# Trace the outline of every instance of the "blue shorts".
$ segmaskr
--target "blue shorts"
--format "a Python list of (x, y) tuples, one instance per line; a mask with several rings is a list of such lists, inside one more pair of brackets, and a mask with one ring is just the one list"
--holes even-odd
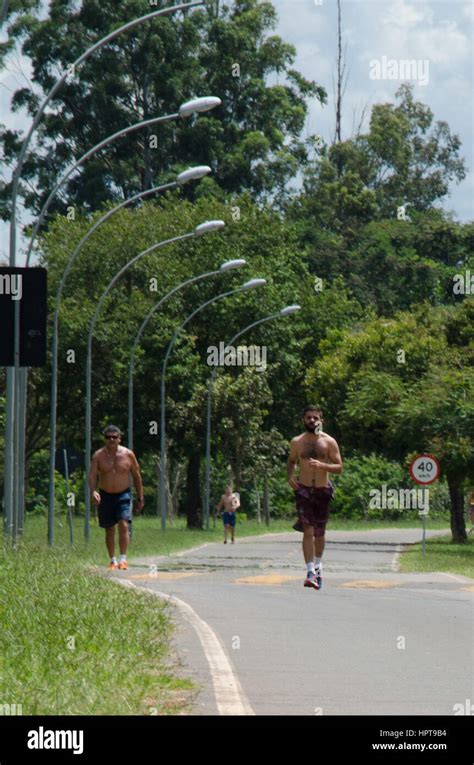
[(102, 489), (99, 490), (101, 501), (98, 507), (99, 526), (103, 528), (109, 528), (115, 525), (121, 520), (126, 520), (131, 524), (131, 489), (129, 488), (121, 493), (113, 493), (107, 492)]
[(224, 525), (229, 525), (233, 527), (235, 527), (236, 523), (236, 513), (234, 512), (224, 512), (223, 521)]

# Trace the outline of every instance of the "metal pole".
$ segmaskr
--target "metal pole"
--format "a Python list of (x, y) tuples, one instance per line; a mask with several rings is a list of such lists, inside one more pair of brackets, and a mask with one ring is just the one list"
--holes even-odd
[(210, 451), (211, 445), (211, 440), (210, 436), (211, 432), (211, 412), (212, 390), (217, 369), (214, 369), (209, 378), (208, 385), (207, 401), (206, 424), (205, 470), (204, 510), (205, 527), (208, 531), (210, 527), (210, 483), (211, 461), (211, 455)]
[(68, 463), (67, 450), (63, 448), (63, 453), (65, 469), (66, 491), (66, 502), (67, 506), (68, 518), (70, 533), (70, 542), (71, 546), (74, 545), (74, 533), (72, 512), (71, 508), (68, 503), (69, 487), (69, 474)]
[(20, 439), (19, 462), (19, 515), (18, 532), (21, 536), (24, 530), (25, 510), (25, 464), (26, 456), (25, 452), (26, 436), (26, 415), (27, 393), (28, 368), (24, 367), (20, 369)]

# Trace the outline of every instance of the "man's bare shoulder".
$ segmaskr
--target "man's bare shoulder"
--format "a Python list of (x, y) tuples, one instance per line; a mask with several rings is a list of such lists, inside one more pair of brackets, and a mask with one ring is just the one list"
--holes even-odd
[(306, 433), (302, 433), (296, 436), (291, 440), (291, 444), (297, 444), (305, 437)]
[(94, 452), (92, 459), (98, 459), (101, 457), (105, 450), (105, 447), (103, 447)]

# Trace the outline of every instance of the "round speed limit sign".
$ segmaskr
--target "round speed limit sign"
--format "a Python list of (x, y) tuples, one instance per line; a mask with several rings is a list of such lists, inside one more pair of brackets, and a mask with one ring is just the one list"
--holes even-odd
[(416, 483), (424, 485), (431, 484), (439, 478), (440, 472), (440, 463), (433, 455), (425, 454), (417, 455), (412, 461), (410, 465), (409, 471), (412, 478)]

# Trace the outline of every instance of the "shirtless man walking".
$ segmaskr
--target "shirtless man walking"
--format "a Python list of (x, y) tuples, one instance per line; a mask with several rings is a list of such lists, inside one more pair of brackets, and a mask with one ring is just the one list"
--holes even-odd
[[(329, 514), (329, 506), (333, 493), (333, 485), (328, 479), (328, 473), (340, 474), (342, 470), (342, 461), (338, 445), (334, 438), (322, 432), (322, 411), (318, 406), (307, 405), (302, 414), (305, 432), (292, 439), (287, 467), (289, 484), (295, 491), (295, 501), (300, 521), (303, 525), (303, 553), (307, 568), (307, 575), (303, 586), (318, 589), (322, 588), (322, 558), (325, 542), (325, 529)], [(294, 476), (295, 466), (299, 463), (299, 481)]]
[[(109, 425), (103, 432), (106, 445), (94, 453), (90, 468), (88, 480), (93, 501), (98, 507), (99, 523), (100, 527), (105, 528), (105, 540), (110, 559), (109, 570), (119, 569), (128, 570), (126, 557), (129, 539), (129, 522), (131, 518), (131, 491), (129, 475), (131, 472), (138, 497), (136, 508), (137, 513), (143, 509), (144, 503), (142, 480), (138, 463), (133, 451), (120, 445), (121, 435), (120, 429), (113, 425)], [(118, 524), (119, 532), (120, 560), (118, 564), (115, 555), (115, 529)], [(97, 478), (99, 478), (99, 491), (97, 491)]]
[(237, 495), (233, 491), (231, 486), (227, 486), (225, 494), (222, 495), (219, 503), (216, 508), (218, 515), (223, 508), (224, 510), (224, 515), (223, 519), (224, 525), (224, 544), (227, 544), (227, 538), (228, 530), (231, 529), (231, 541), (233, 545), (235, 541), (236, 511), (240, 506), (240, 501)]

